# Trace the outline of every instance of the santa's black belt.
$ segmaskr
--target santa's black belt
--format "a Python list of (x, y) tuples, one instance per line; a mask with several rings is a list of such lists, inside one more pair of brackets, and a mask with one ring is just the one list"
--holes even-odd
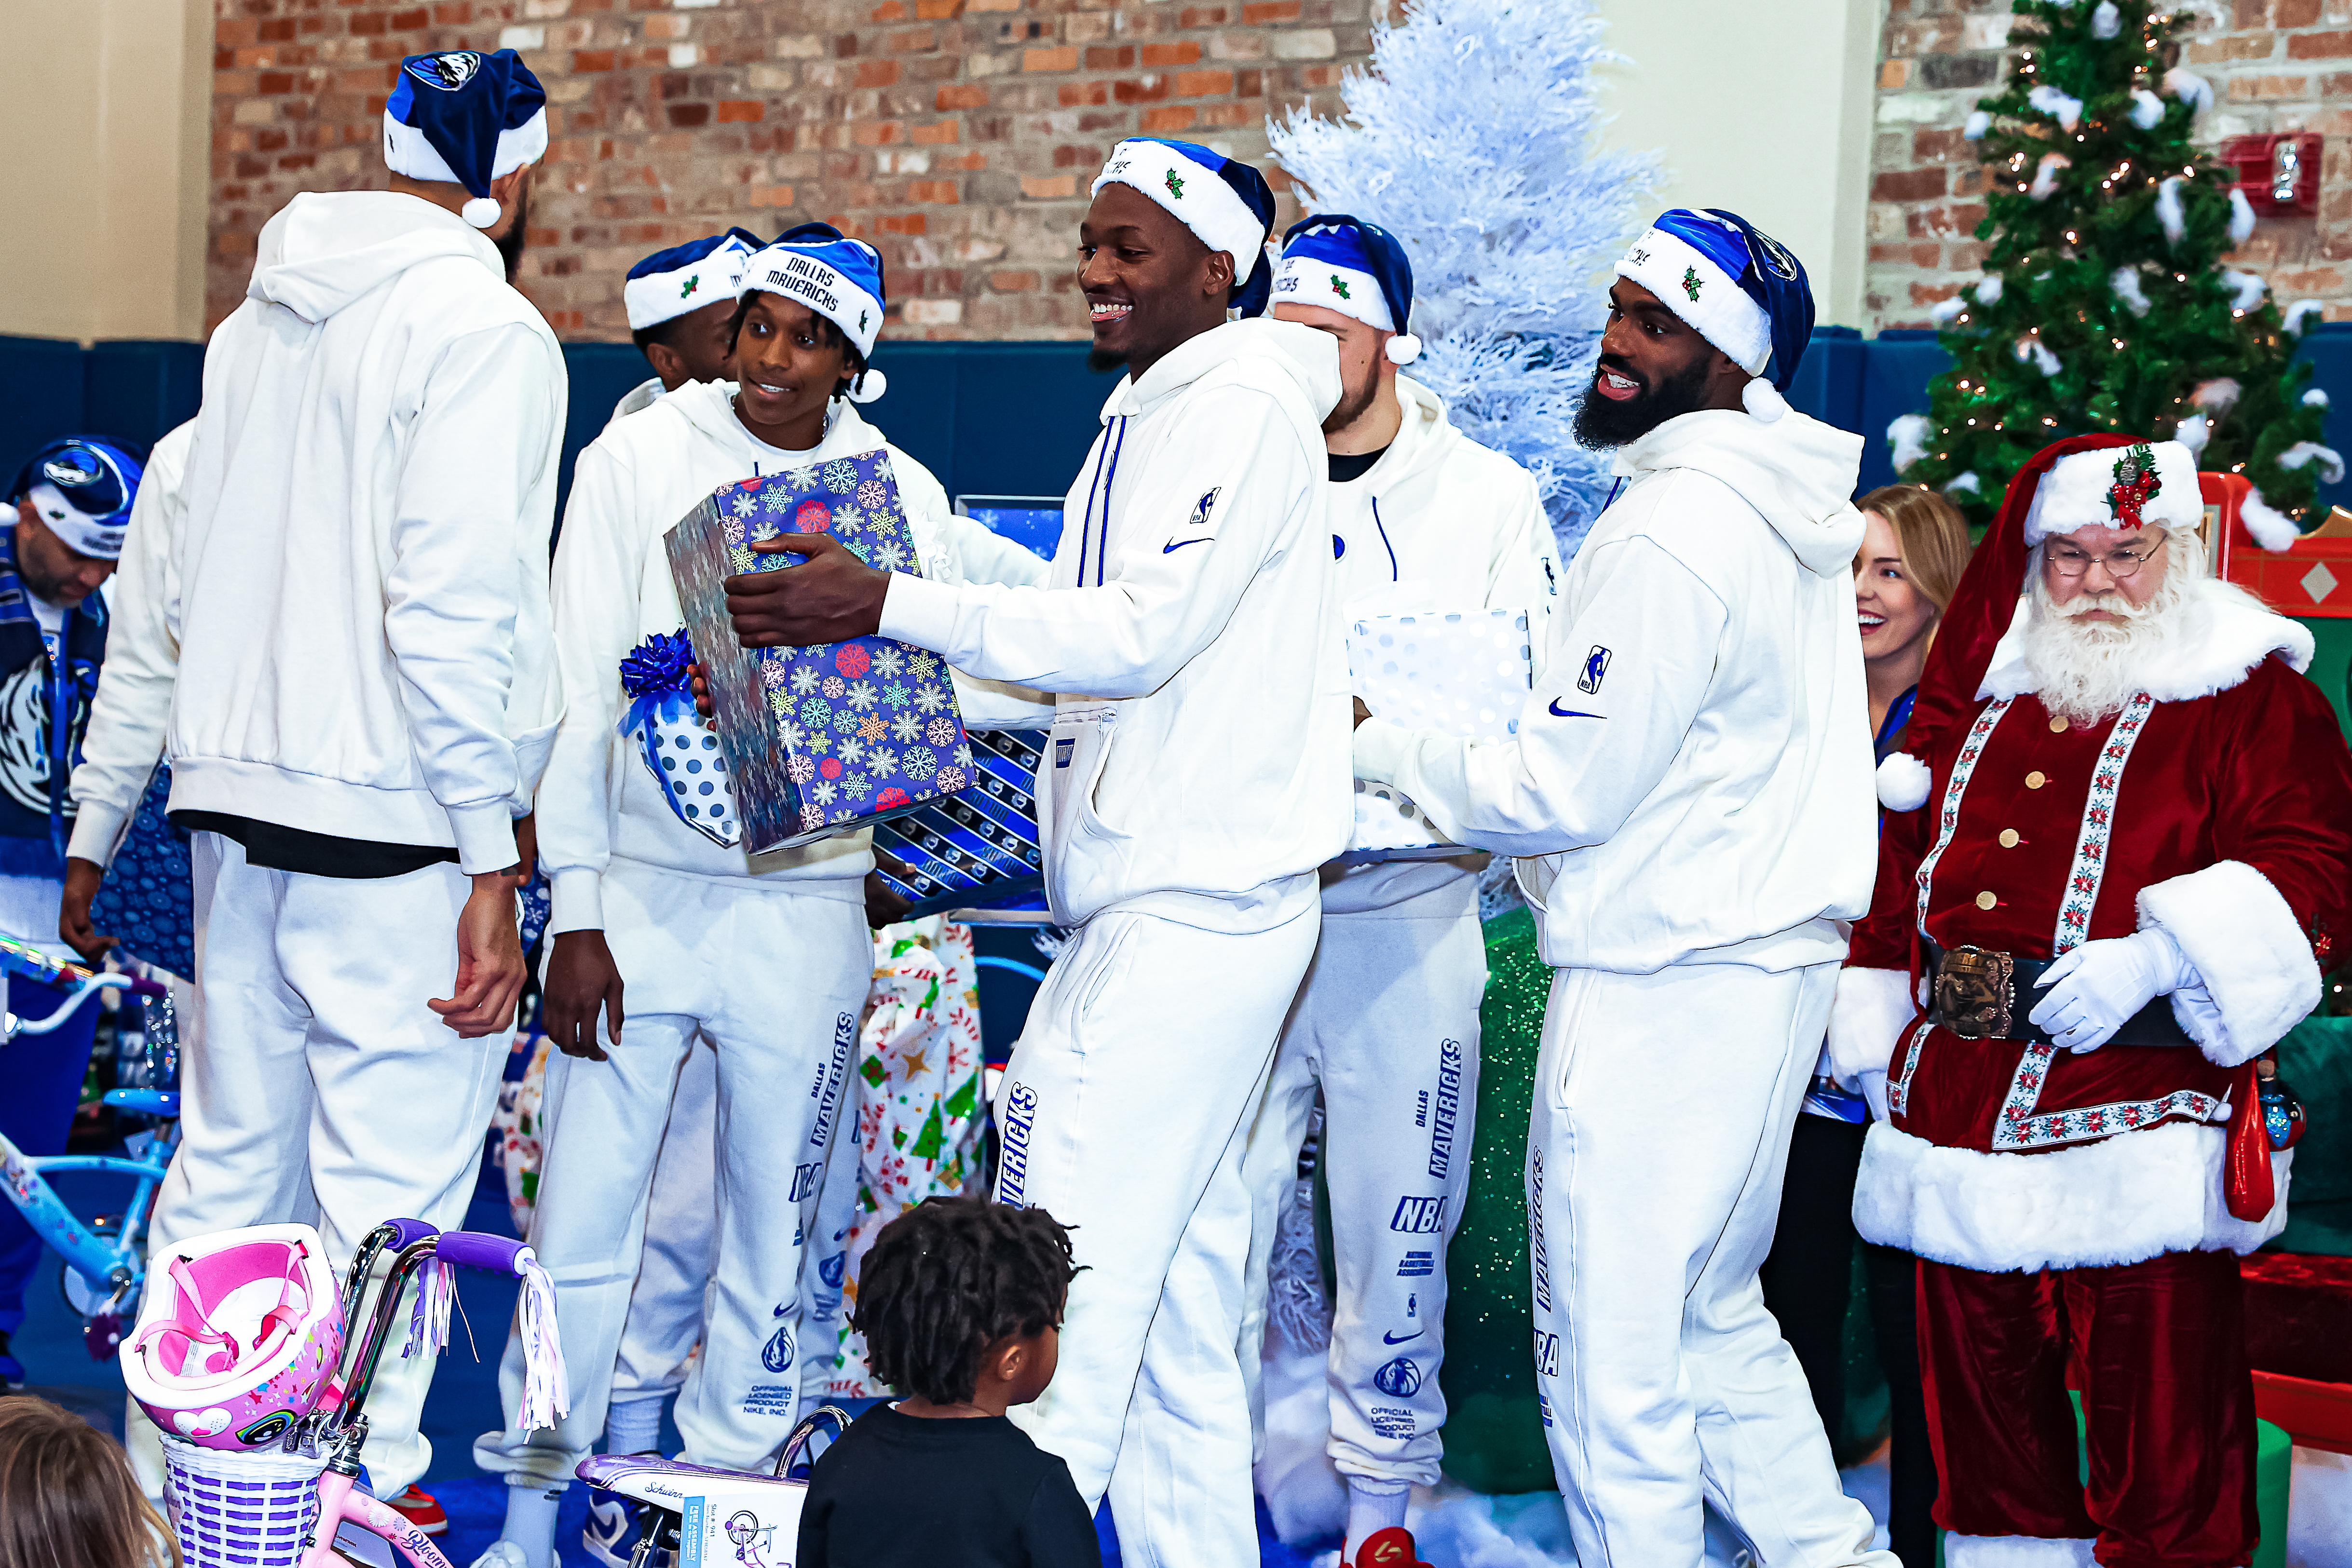
[[(1948, 950), (1928, 940), (1925, 945), (1932, 984), (1929, 1019), (1961, 1039), (2045, 1043), (2053, 1038), (2028, 1017), (2047, 994), (2034, 985), (2053, 963), (1968, 946)], [(2174, 1016), (2168, 998), (2159, 997), (2125, 1021), (2109, 1043), (2137, 1046), (2180, 1046), (2193, 1044)]]

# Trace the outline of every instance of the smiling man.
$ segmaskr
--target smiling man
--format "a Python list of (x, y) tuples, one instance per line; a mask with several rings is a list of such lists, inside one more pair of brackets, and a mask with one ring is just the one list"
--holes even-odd
[[(1919, 720), (1879, 772), (1887, 816), (1874, 904), (1856, 930), (1832, 1024), (1832, 1049), (1885, 1067), (1886, 1120), (1870, 1128), (1856, 1188), (1855, 1223), (1866, 1239), (1918, 1252), (1921, 1364), (1943, 1486), (1935, 1511), (1951, 1568), (2071, 1568), (2094, 1562), (2183, 1568), (2246, 1562), (2256, 1545), (2255, 1426), (2238, 1260), (2284, 1226), (2287, 1160), (2266, 1135), (2256, 1061), (2315, 1005), (2352, 866), (2352, 764), (2326, 697), (2300, 674), (2314, 654), (2311, 632), (2205, 572), (2197, 463), (2181, 444), (2090, 435), (2051, 446), (2021, 470), (1958, 589), (1921, 684)], [(2080, 1372), (2090, 1483), (2080, 1481), (2068, 1369)]]
[(1871, 758), (1851, 565), (1864, 526), (1851, 504), (1861, 440), (1790, 411), (1782, 398), (1810, 334), (1813, 308), (1802, 268), (1784, 248), (1732, 214), (1675, 210), (1662, 215), (1619, 262), (1595, 384), (1578, 425), (1585, 440), (1616, 448), (1621, 487), (1567, 572), (1550, 623), (1549, 655), (1508, 744), (1481, 745), (1366, 718), (1356, 734), (1357, 775), (1399, 786), (1455, 841), (1517, 855), (1555, 977), (1544, 1026), (1528, 1155), (1538, 1388), (1578, 1558), (1591, 1568), (1693, 1568), (1702, 1559), (1703, 1498), (1714, 1498), (1767, 1563), (1891, 1565), (1862, 1506), (1844, 1498), (1800, 1365), (1761, 1303), (1755, 1277), (1770, 1244), (1791, 1125), (1820, 1049), (1849, 921), (1867, 904), (1872, 851)]
[(807, 644), (877, 631), (942, 653), (962, 671), (1060, 695), (1038, 794), (1048, 893), (1057, 923), (1076, 929), (1034, 1002), (999, 1091), (1000, 1201), (1044, 1207), (1072, 1228), (1082, 1271), (1071, 1290), (1059, 1378), (1021, 1423), (1068, 1466), (1090, 1509), (1109, 1492), (1128, 1561), (1222, 1568), (1255, 1560), (1249, 1413), (1235, 1347), (1253, 1209), (1241, 1157), (1283, 1019), (1313, 953), (1319, 922), (1316, 869), (1344, 847), (1349, 825), (1347, 676), (1325, 508), (1323, 421), (1340, 393), (1332, 338), (1302, 325), (1250, 319), (1265, 308), (1272, 196), (1256, 170), (1191, 143), (1137, 139), (1118, 143), (1097, 181), (1078, 243), (1097, 355), (1129, 370), (1104, 406), (1102, 432), (1069, 493), (1049, 587), (960, 586), (869, 570), (824, 535), (779, 540), (806, 565), (729, 580), (730, 609), (747, 644)]

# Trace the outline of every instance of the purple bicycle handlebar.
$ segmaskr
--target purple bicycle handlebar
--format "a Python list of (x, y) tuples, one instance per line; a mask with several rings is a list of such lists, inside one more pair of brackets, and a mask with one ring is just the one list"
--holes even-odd
[(519, 1272), (518, 1260), (529, 1247), (520, 1240), (482, 1233), (455, 1230), (440, 1233), (434, 1254), (446, 1262), (514, 1278)]
[(421, 1220), (413, 1218), (396, 1218), (383, 1223), (394, 1232), (389, 1243), (390, 1249), (396, 1253), (421, 1240), (437, 1234), (436, 1228)]

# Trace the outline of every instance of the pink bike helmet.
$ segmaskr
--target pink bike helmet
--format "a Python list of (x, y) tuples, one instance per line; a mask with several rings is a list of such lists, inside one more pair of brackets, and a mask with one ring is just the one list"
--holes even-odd
[(208, 1448), (236, 1451), (270, 1446), (320, 1403), (335, 1371), (344, 1338), (337, 1285), (320, 1237), (309, 1226), (283, 1224), (225, 1231), (155, 1250), (136, 1328), (121, 1347), (121, 1364), (127, 1389), (163, 1432)]

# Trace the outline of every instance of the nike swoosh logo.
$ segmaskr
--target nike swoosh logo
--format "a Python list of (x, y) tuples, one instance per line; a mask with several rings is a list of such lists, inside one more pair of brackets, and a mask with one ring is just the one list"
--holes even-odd
[(1190, 544), (1213, 541), (1207, 537), (1171, 542), (1163, 546), (1163, 554), (1168, 553)]
[(1568, 710), (1560, 708), (1558, 699), (1553, 699), (1548, 708), (1552, 716), (1562, 717), (1604, 717), (1607, 716), (1577, 710)]
[(1383, 1338), (1384, 1344), (1392, 1345), (1402, 1343), (1420, 1337), (1426, 1333), (1425, 1329), (1405, 1336), (1397, 1336), (1384, 1332)]

